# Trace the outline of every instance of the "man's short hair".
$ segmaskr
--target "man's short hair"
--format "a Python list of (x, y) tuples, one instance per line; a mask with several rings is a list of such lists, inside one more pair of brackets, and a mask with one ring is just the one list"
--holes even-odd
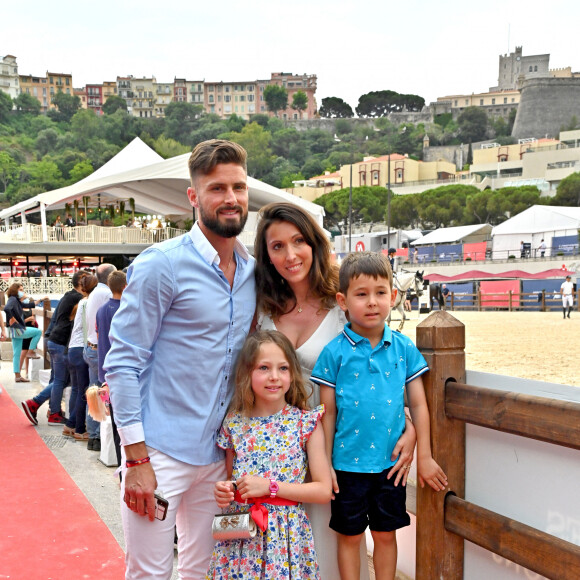
[(109, 274), (108, 278), (107, 283), (110, 289), (113, 294), (118, 294), (122, 293), (124, 289), (127, 284), (126, 279), (126, 274), (120, 270), (116, 270)]
[(113, 265), (108, 263), (104, 263), (97, 266), (96, 271), (96, 275), (99, 283), (107, 284), (110, 273), (116, 270), (116, 267)]
[(240, 145), (234, 142), (220, 139), (213, 139), (199, 143), (194, 149), (190, 157), (188, 163), (192, 186), (194, 186), (194, 181), (201, 175), (209, 175), (218, 164), (224, 164), (229, 163), (240, 165), (247, 174), (247, 154), (244, 148)]
[(72, 282), (73, 288), (75, 288), (79, 287), (81, 279), (89, 273), (85, 270), (79, 270), (73, 274), (72, 278)]
[(393, 288), (393, 275), (389, 260), (384, 254), (372, 252), (356, 252), (348, 255), (344, 258), (341, 264), (339, 274), (339, 291), (343, 294), (347, 294), (351, 280), (362, 275), (372, 276), (375, 280), (380, 277), (388, 280), (390, 287)]

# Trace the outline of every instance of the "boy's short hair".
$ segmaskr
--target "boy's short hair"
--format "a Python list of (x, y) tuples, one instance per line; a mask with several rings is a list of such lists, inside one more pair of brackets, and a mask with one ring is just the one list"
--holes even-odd
[(371, 276), (376, 279), (380, 277), (388, 280), (391, 288), (393, 287), (393, 275), (389, 260), (384, 254), (372, 252), (356, 252), (347, 255), (343, 260), (340, 267), (339, 276), (339, 291), (346, 296), (351, 280), (362, 275)]
[(245, 149), (240, 145), (231, 141), (219, 139), (212, 139), (200, 143), (194, 148), (188, 162), (188, 164), (192, 185), (195, 188), (194, 181), (201, 175), (208, 175), (219, 164), (233, 163), (242, 167), (247, 174), (247, 154)]
[(116, 270), (110, 274), (108, 278), (107, 283), (110, 289), (113, 294), (118, 294), (122, 293), (127, 284), (126, 279), (126, 274), (120, 270)]

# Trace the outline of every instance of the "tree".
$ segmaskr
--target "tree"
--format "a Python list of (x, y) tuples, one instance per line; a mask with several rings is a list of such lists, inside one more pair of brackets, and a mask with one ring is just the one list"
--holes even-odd
[(241, 132), (233, 132), (229, 133), (228, 138), (244, 147), (248, 154), (248, 174), (256, 178), (260, 178), (271, 170), (273, 163), (273, 158), (270, 146), (271, 135), (256, 123), (250, 123), (243, 128)]
[[(69, 173), (72, 183), (75, 183), (93, 173), (94, 170), (91, 164), (88, 160), (84, 160), (79, 162), (71, 169)], [(75, 214), (78, 207), (78, 200), (75, 200)]]
[(328, 97), (322, 99), (322, 103), (319, 111), (319, 115), (324, 118), (353, 118), (354, 113), (350, 105), (340, 98), (336, 97)]
[(41, 108), (41, 104), (39, 100), (27, 93), (21, 93), (14, 99), (14, 103), (16, 110), (22, 113), (27, 113), (36, 116), (40, 115)]
[(0, 123), (5, 123), (8, 119), (9, 113), (11, 112), (13, 105), (13, 101), (11, 97), (6, 93), (0, 90)]
[(405, 109), (412, 111), (420, 111), (424, 106), (425, 102), (423, 98), (417, 95), (403, 95), (391, 90), (384, 90), (371, 92), (361, 96), (356, 111), (360, 117), (382, 117), (387, 115), (392, 112), (399, 112)]
[[(388, 194), (386, 188), (380, 187), (363, 186), (353, 188), (352, 193), (352, 201), (353, 221), (373, 222), (383, 220), (387, 205)], [(341, 229), (339, 224), (347, 222), (348, 217), (350, 188), (345, 188), (328, 193), (313, 201), (325, 209), (324, 225), (326, 229)]]
[(127, 105), (125, 99), (124, 99), (118, 95), (109, 95), (106, 100), (102, 107), (103, 112), (107, 115), (111, 115), (118, 110), (123, 110), (121, 111), (127, 112)]
[(308, 97), (304, 91), (298, 91), (294, 93), (291, 107), (295, 110), (299, 111), (300, 120), (302, 118), (302, 112), (307, 109), (308, 103)]
[(3, 186), (2, 192), (5, 193), (9, 184), (15, 179), (18, 173), (18, 163), (5, 151), (0, 151), (0, 182)]
[(162, 135), (154, 141), (153, 147), (157, 153), (166, 159), (180, 155), (189, 152), (190, 148), (187, 146), (182, 144), (175, 140)]
[(42, 161), (28, 163), (23, 172), (28, 175), (28, 180), (30, 185), (39, 187), (46, 191), (59, 188), (62, 184), (62, 174), (55, 162), (42, 160)]
[(552, 202), (556, 205), (565, 206), (571, 206), (575, 207), (580, 206), (580, 172), (576, 172), (568, 176), (561, 181), (557, 188), (557, 193)]
[(170, 138), (183, 144), (190, 145), (191, 137), (192, 132), (197, 128), (198, 120), (201, 116), (203, 111), (202, 105), (196, 105), (191, 103), (181, 102), (172, 102), (165, 108), (165, 135)]
[(79, 110), (81, 103), (80, 98), (75, 95), (66, 94), (60, 91), (52, 97), (52, 104), (57, 107), (57, 111), (51, 109), (48, 113), (49, 117), (58, 122), (59, 121), (70, 122), (75, 113)]
[(484, 140), (486, 137), (488, 118), (483, 108), (471, 106), (473, 107), (468, 107), (459, 115), (458, 120), (459, 130), (461, 139), (465, 142), (476, 142)]
[(278, 116), (278, 111), (285, 110), (288, 106), (288, 95), (287, 91), (284, 87), (276, 85), (269, 85), (264, 89), (263, 96), (269, 111), (273, 112), (276, 117)]

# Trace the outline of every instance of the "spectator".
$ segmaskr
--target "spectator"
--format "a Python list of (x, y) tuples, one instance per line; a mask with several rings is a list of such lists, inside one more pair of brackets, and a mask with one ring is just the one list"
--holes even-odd
[[(89, 368), (89, 385), (99, 385), (98, 368), (98, 338), (96, 328), (96, 316), (97, 312), (102, 305), (109, 300), (112, 294), (107, 284), (108, 276), (117, 269), (113, 264), (104, 263), (97, 266), (96, 273), (98, 282), (97, 286), (88, 298), (86, 307), (87, 339), (86, 345), (84, 351), (84, 359)], [(90, 450), (97, 451), (101, 451), (100, 432), (100, 423), (88, 416), (87, 420), (89, 436), (87, 447)]]
[(543, 258), (544, 258), (547, 247), (545, 242), (544, 239), (542, 239), (538, 248), (538, 249), (540, 252), (540, 257)]

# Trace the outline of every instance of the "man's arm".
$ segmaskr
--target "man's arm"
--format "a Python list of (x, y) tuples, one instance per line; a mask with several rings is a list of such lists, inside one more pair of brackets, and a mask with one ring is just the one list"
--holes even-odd
[[(138, 461), (148, 457), (141, 415), (141, 394), (139, 378), (151, 356), (153, 347), (158, 337), (162, 322), (173, 301), (174, 283), (172, 271), (165, 255), (155, 249), (145, 253), (131, 268), (128, 285), (123, 294), (121, 304), (112, 321), (110, 332), (111, 347), (105, 359), (104, 368), (120, 437), (128, 461)], [(158, 484), (151, 463), (142, 463), (128, 468), (125, 477), (125, 501), (130, 509), (141, 515), (148, 515), (150, 520), (154, 520), (155, 506), (153, 494)]]

